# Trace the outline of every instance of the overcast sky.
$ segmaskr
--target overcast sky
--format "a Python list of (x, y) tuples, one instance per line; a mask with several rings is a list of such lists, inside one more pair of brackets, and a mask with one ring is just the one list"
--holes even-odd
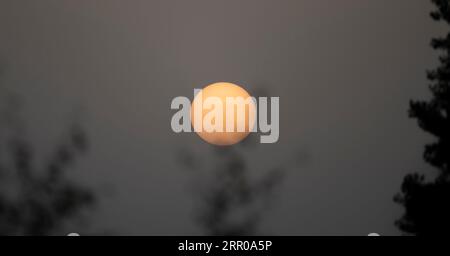
[[(0, 5), (0, 63), (4, 70), (1, 80), (2, 86), (20, 94), (24, 100), (24, 118), (40, 152), (44, 155), (58, 139), (74, 115), (79, 115), (88, 132), (92, 147), (89, 155), (81, 159), (74, 174), (75, 178), (99, 191), (101, 200), (92, 218), (93, 225), (99, 229), (112, 230), (120, 234), (170, 235), (202, 234), (193, 217), (196, 202), (189, 190), (192, 177), (176, 159), (180, 149), (194, 150), (206, 159), (211, 148), (193, 134), (174, 134), (170, 128), (172, 98), (182, 95), (192, 97), (193, 89), (218, 81), (228, 81), (242, 85), (251, 92), (263, 87), (270, 96), (280, 96), (280, 141), (275, 144), (259, 144), (245, 158), (257, 170), (281, 165), (286, 168), (286, 177), (262, 223), (263, 229), (277, 235), (363, 235), (373, 232), (389, 235), (399, 234), (393, 223), (402, 213), (402, 209), (391, 200), (399, 190), (404, 175), (410, 172), (432, 170), (422, 160), (423, 145), (432, 139), (417, 127), (415, 120), (407, 119), (408, 100), (429, 98), (425, 70), (437, 65), (436, 55), (429, 46), (430, 37), (441, 35), (446, 29), (430, 19), (431, 2), (420, 0), (245, 0), (157, 0), (33, 1), (1, 0)], [(305, 161), (295, 161), (302, 156)]]

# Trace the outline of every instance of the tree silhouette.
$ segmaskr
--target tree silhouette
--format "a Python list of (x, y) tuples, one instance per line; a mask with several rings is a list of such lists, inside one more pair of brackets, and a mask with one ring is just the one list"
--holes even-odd
[[(412, 174), (406, 176), (401, 187), (401, 193), (395, 197), (395, 201), (404, 206), (405, 214), (396, 224), (400, 230), (406, 233), (417, 235), (432, 235), (447, 234), (450, 229), (450, 123), (450, 112), (450, 32), (445, 37), (432, 39), (431, 47), (440, 52), (440, 65), (435, 69), (428, 72), (428, 78), (431, 83), (430, 88), (433, 98), (428, 101), (411, 101), (409, 113), (410, 117), (417, 119), (420, 128), (436, 137), (436, 141), (425, 146), (424, 157), (425, 161), (440, 171), (436, 178), (430, 182), (426, 181), (424, 175)], [(431, 0), (438, 8), (430, 14), (434, 20), (450, 24), (450, 0)]]
[(252, 171), (245, 159), (244, 152), (250, 152), (255, 144), (251, 135), (238, 145), (227, 147), (218, 147), (214, 146), (213, 157), (208, 157), (210, 164), (206, 164), (202, 162), (200, 157), (187, 150), (181, 151), (179, 157), (181, 164), (194, 173), (195, 181), (194, 186), (196, 197), (199, 201), (198, 207), (195, 208), (195, 216), (197, 221), (207, 235), (232, 236), (239, 236), (256, 235), (261, 234), (260, 223), (272, 195), (274, 191), (283, 179), (284, 171), (283, 167), (277, 167), (265, 170), (259, 170), (258, 178)]
[(54, 235), (63, 228), (65, 224), (81, 213), (84, 208), (93, 204), (95, 198), (91, 191), (74, 184), (66, 177), (65, 173), (72, 165), (78, 156), (86, 151), (88, 146), (86, 135), (79, 125), (73, 125), (65, 139), (54, 150), (49, 159), (40, 166), (41, 161), (37, 161), (37, 155), (31, 142), (27, 137), (22, 123), (16, 112), (17, 105), (15, 100), (10, 100), (8, 106), (0, 114), (0, 235)]
[(216, 151), (219, 157), (215, 165), (215, 174), (212, 178), (212, 182), (205, 183), (201, 188), (201, 192), (202, 206), (199, 212), (198, 219), (201, 224), (209, 235), (223, 235), (227, 236), (240, 235), (253, 235), (258, 234), (258, 230), (263, 211), (270, 194), (279, 182), (282, 174), (281, 169), (276, 168), (266, 172), (262, 178), (258, 179), (252, 178), (243, 156), (232, 148), (218, 148)]

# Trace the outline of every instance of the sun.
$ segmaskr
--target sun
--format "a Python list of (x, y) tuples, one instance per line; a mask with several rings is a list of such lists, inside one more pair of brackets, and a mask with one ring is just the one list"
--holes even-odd
[[(191, 123), (198, 135), (205, 141), (213, 145), (226, 146), (235, 144), (246, 138), (253, 129), (256, 117), (256, 104), (252, 101), (249, 93), (240, 86), (232, 83), (224, 82), (220, 82), (209, 85), (202, 89), (201, 93), (197, 94), (194, 99), (191, 106)], [(230, 104), (230, 99), (243, 99), (247, 103), (243, 106)], [(210, 114), (216, 114), (212, 121), (212, 125), (204, 121), (213, 115)], [(206, 103), (210, 100), (214, 99), (215, 101), (212, 107)], [(222, 125), (223, 129), (217, 129), (217, 125)], [(196, 129), (199, 125), (203, 126), (201, 130)], [(217, 120), (221, 118), (222, 116), (222, 120)]]

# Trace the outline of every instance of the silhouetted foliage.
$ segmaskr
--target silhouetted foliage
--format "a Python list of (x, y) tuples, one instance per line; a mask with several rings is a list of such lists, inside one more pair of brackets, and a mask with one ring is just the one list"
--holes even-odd
[[(438, 176), (433, 181), (429, 182), (425, 181), (425, 175), (411, 174), (404, 179), (400, 194), (395, 197), (395, 201), (404, 206), (405, 210), (405, 215), (395, 223), (403, 232), (418, 235), (426, 235), (447, 234), (450, 229), (450, 181), (449, 177), (450, 173), (450, 122), (449, 118), (450, 110), (450, 32), (446, 37), (433, 39), (431, 45), (434, 49), (438, 50), (441, 54), (439, 58), (440, 66), (435, 69), (428, 72), (428, 78), (431, 82), (430, 89), (432, 93), (432, 99), (428, 101), (412, 101), (410, 104), (410, 117), (417, 119), (420, 127), (425, 131), (435, 136), (437, 141), (425, 146), (424, 159), (431, 165), (439, 170)], [(438, 10), (431, 12), (431, 17), (437, 21), (443, 21), (450, 25), (450, 0), (431, 0), (436, 6)]]
[(16, 104), (10, 104), (8, 108), (0, 114), (1, 121), (0, 126), (0, 235), (52, 235), (61, 230), (67, 222), (80, 214), (84, 208), (94, 203), (94, 195), (91, 191), (74, 184), (66, 177), (65, 173), (74, 163), (78, 156), (84, 153), (89, 148), (85, 133), (78, 125), (74, 125), (70, 130), (66, 138), (55, 148), (48, 161), (38, 161), (36, 153), (31, 142), (27, 137), (23, 126), (15, 112)]
[(258, 231), (258, 225), (260, 221), (266, 201), (269, 195), (280, 180), (282, 172), (278, 169), (271, 170), (258, 180), (252, 178), (244, 159), (241, 155), (231, 148), (219, 148), (217, 151), (219, 158), (216, 164), (215, 173), (211, 183), (204, 184), (202, 196), (203, 204), (199, 216), (199, 221), (210, 235), (255, 235)]
[(240, 149), (249, 151), (253, 145), (252, 138), (248, 138), (238, 146), (228, 147), (219, 147), (215, 148), (213, 153), (215, 157), (209, 159), (212, 165), (204, 165), (199, 158), (187, 151), (183, 151), (180, 159), (182, 164), (193, 171), (197, 172), (195, 189), (200, 200), (200, 205), (196, 210), (196, 217), (199, 223), (208, 235), (234, 236), (237, 235), (251, 235), (260, 234), (259, 226), (260, 222), (274, 190), (281, 181), (284, 173), (282, 168), (275, 168), (258, 173), (264, 173), (257, 178), (255, 174), (251, 172)]

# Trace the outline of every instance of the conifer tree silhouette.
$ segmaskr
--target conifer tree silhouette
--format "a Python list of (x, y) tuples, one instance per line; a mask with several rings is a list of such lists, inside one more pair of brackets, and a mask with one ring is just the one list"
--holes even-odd
[[(411, 101), (409, 113), (410, 117), (417, 119), (420, 128), (434, 136), (436, 141), (425, 146), (424, 157), (425, 161), (438, 170), (438, 176), (431, 181), (426, 181), (425, 176), (420, 174), (410, 174), (406, 176), (401, 187), (401, 192), (393, 199), (405, 208), (405, 214), (396, 223), (397, 227), (402, 231), (408, 234), (419, 235), (431, 235), (448, 234), (450, 226), (450, 118), (450, 32), (444, 37), (432, 39), (431, 46), (440, 53), (439, 59), (440, 65), (435, 69), (427, 72), (432, 94), (432, 98), (428, 101)], [(436, 21), (444, 22), (450, 26), (450, 0), (431, 0), (437, 8), (431, 13), (431, 17)]]

